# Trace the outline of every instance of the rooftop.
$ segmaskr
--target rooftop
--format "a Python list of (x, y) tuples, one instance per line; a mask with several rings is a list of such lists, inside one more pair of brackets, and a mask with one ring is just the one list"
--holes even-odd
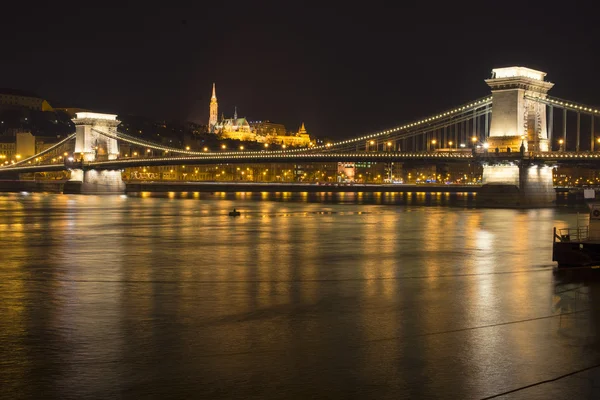
[(115, 114), (93, 113), (95, 112), (77, 112), (76, 114), (76, 118), (79, 119), (83, 119), (87, 118), (94, 119), (115, 120), (117, 119), (117, 115)]
[(537, 80), (543, 81), (546, 74), (545, 72), (539, 71), (524, 67), (516, 66), (511, 67), (497, 68), (492, 70), (493, 78), (499, 79), (503, 78), (524, 77)]

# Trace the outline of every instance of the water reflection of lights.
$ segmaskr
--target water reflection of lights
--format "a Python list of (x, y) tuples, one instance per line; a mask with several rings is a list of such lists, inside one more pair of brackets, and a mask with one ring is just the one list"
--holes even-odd
[(494, 240), (494, 235), (490, 232), (480, 229), (475, 235), (476, 245), (478, 249), (488, 251), (493, 250)]

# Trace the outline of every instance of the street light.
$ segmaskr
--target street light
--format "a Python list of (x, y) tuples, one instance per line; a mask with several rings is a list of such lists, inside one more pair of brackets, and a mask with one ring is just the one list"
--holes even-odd
[(559, 145), (559, 151), (563, 151), (564, 150), (563, 147), (564, 140), (562, 139), (561, 139), (558, 141)]
[(222, 149), (226, 149), (226, 145), (224, 144), (222, 144), (221, 147)]
[(435, 150), (435, 144), (438, 142), (434, 139), (432, 140), (431, 141), (431, 150)]
[(207, 152), (208, 150), (207, 146), (206, 148), (205, 146), (203, 149), (204, 152)]
[(451, 151), (452, 151), (452, 147), (453, 143), (454, 142), (450, 141), (448, 143), (450, 150)]
[(187, 145), (185, 148), (186, 151), (189, 151), (190, 149), (189, 145), (188, 147)]
[(240, 146), (240, 150), (244, 150), (244, 146), (242, 146), (244, 145)]

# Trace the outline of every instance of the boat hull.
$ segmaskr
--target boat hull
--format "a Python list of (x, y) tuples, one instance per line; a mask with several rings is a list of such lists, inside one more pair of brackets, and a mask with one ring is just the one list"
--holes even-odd
[(568, 241), (566, 242), (554, 242), (552, 260), (558, 262), (558, 268), (566, 268), (587, 267), (600, 266), (600, 243), (596, 243), (583, 241)]

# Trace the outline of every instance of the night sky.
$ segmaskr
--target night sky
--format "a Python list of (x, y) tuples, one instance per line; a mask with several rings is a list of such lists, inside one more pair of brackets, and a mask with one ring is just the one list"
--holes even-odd
[(550, 95), (600, 106), (600, 83), (598, 57), (600, 30), (593, 3), (560, 3), (490, 2), (491, 6), (447, 4), (441, 7), (430, 1), (417, 6), (385, 7), (362, 1), (356, 9), (343, 2), (340, 7), (298, 4), (216, 1), (220, 5), (210, 7), (205, 0), (192, 7), (168, 8), (129, 7), (84, 6), (76, 3), (52, 2), (41, 9), (29, 5), (11, 6), (11, 13), (3, 13), (0, 29), (3, 55), (0, 64), (0, 87), (30, 90), (49, 100), (52, 105), (89, 108), (96, 111), (137, 114), (159, 120), (172, 119), (206, 123), (212, 82), (216, 82), (220, 113), (230, 118), (236, 105), (240, 116), (283, 123), (293, 131), (304, 121), (310, 134), (335, 138), (350, 137), (403, 123), (489, 94), (485, 81), (494, 67), (521, 65), (548, 72), (547, 79), (556, 83)]

